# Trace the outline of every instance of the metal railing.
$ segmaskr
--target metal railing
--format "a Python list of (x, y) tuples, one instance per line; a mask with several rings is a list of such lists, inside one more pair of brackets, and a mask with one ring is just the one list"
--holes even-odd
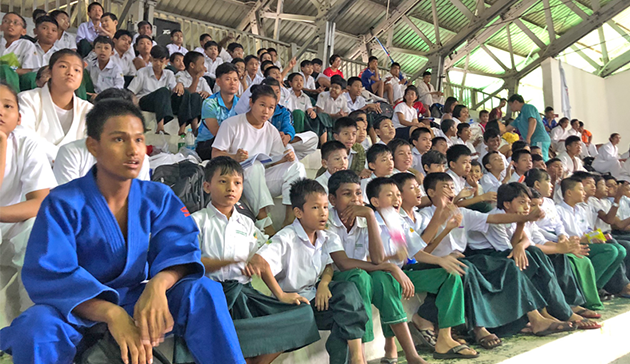
[[(0, 11), (4, 13), (9, 12), (15, 12), (26, 18), (32, 18), (32, 12), (36, 9), (41, 9), (47, 12), (57, 9), (66, 11), (69, 15), (70, 19), (70, 28), (76, 29), (82, 23), (88, 20), (87, 13), (87, 8), (91, 0), (56, 0), (52, 1), (42, 0), (0, 0)], [(115, 14), (121, 14), (124, 5), (121, 1), (113, 0), (102, 0), (101, 2), (106, 12), (111, 12)]]
[(444, 93), (446, 97), (452, 96), (458, 99), (459, 103), (471, 107), (478, 104), (479, 102), (488, 98), (484, 103), (479, 105), (475, 110), (490, 110), (498, 105), (500, 101), (500, 96), (495, 96), (489, 98), (490, 94), (478, 89), (445, 82), (444, 84)]

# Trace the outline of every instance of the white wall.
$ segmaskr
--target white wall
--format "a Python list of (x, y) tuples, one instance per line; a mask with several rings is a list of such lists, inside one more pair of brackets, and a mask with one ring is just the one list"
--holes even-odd
[(625, 146), (630, 142), (630, 118), (628, 118), (628, 106), (630, 106), (630, 98), (628, 98), (630, 81), (630, 70), (612, 76), (605, 79), (607, 92), (607, 100), (608, 118), (607, 123), (610, 127), (611, 131), (620, 133), (622, 137), (622, 141), (619, 150), (625, 150)]

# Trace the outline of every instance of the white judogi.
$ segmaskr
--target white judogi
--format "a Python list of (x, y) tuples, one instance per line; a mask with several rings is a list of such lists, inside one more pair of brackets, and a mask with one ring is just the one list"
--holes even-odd
[(86, 114), (93, 108), (92, 104), (75, 96), (73, 97), (72, 122), (67, 132), (65, 132), (57, 114), (50, 92), (49, 85), (44, 86), (44, 87), (22, 92), (18, 95), (19, 99), (20, 112), (22, 117), (22, 126), (33, 131), (41, 138), (48, 160), (52, 163), (57, 154), (59, 147), (76, 140), (85, 138), (86, 134), (86, 127), (85, 120)]
[[(81, 139), (64, 145), (60, 147), (53, 166), (53, 172), (58, 184), (61, 185), (86, 175), (96, 162), (95, 157), (89, 152), (85, 143), (85, 139)], [(146, 154), (138, 177), (141, 180), (150, 181), (150, 171), (149, 156)]]
[(0, 38), (0, 56), (4, 56), (11, 53), (15, 54), (20, 64), (20, 68), (25, 69), (37, 69), (39, 64), (37, 56), (37, 51), (34, 44), (30, 41), (26, 39), (19, 39), (11, 43), (11, 44), (7, 49), (6, 44), (7, 42), (5, 38)]
[(421, 102), (428, 108), (429, 108), (435, 103), (443, 104), (443, 97), (435, 97), (430, 94), (436, 91), (432, 84), (427, 84), (424, 82), (420, 82), (417, 86), (418, 92), (418, 97)]
[(584, 168), (582, 160), (578, 157), (572, 157), (565, 151), (558, 154), (557, 158), (561, 160), (564, 169), (566, 174), (564, 175), (567, 177), (571, 176), (574, 172), (579, 171), (586, 171), (586, 169)]
[(598, 151), (598, 154), (593, 161), (592, 166), (597, 172), (603, 173), (610, 172), (614, 177), (618, 178), (620, 177), (621, 165), (619, 159), (619, 154), (618, 147), (613, 145), (609, 140), (609, 142), (601, 146)]

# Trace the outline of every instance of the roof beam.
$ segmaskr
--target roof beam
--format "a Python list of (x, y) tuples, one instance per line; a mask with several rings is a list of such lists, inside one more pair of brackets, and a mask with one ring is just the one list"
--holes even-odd
[[(377, 36), (391, 28), (400, 21), (402, 17), (412, 10), (421, 0), (403, 0), (392, 12), (389, 17), (385, 16), (374, 28), (374, 30), (363, 35), (363, 43), (369, 43)], [(347, 58), (354, 58), (361, 52), (362, 44), (359, 44), (351, 49), (347, 54)], [(345, 1), (347, 0), (340, 0)]]
[(550, 0), (543, 0), (543, 5), (545, 13), (545, 17), (546, 21), (547, 29), (550, 41), (556, 39), (556, 37), (553, 20), (551, 12), (550, 4)]
[(600, 70), (601, 70), (602, 66), (587, 55), (577, 46), (575, 44), (571, 46), (571, 49), (577, 54), (585, 60), (592, 66), (596, 69), (596, 72)]
[(236, 29), (240, 31), (244, 31), (252, 22), (256, 22), (257, 14), (260, 10), (269, 5), (272, 0), (258, 0), (248, 12), (246, 15), (236, 28)]
[(473, 13), (459, 0), (450, 0), (450, 1), (463, 15), (467, 17), (470, 22), (474, 17)]
[(511, 26), (511, 23), (506, 25), (506, 32), (510, 57), (511, 65), (511, 69), (514, 70), (516, 69), (516, 65), (514, 55), (512, 42), (510, 26)]
[(607, 22), (608, 25), (619, 34), (627, 41), (630, 42), (630, 35), (615, 22), (611, 20)]
[(481, 44), (481, 49), (483, 49), (493, 60), (507, 72), (509, 71), (509, 68), (492, 52), (491, 51), (485, 44)]
[(604, 31), (603, 27), (599, 27), (597, 31), (598, 31), (599, 38), (600, 42), (600, 47), (602, 54), (602, 60), (604, 64), (606, 64), (610, 61), (608, 53), (607, 45), (606, 44), (606, 40), (604, 36)]
[(532, 30), (519, 19), (514, 19), (513, 24), (514, 24), (520, 28), (522, 32), (526, 34), (540, 49), (546, 48), (546, 44), (539, 38), (535, 35)]
[[(505, 25), (501, 19), (486, 28), (479, 34), (470, 38), (467, 44), (445, 60), (445, 69), (450, 68), (462, 59), (468, 54), (475, 50), (480, 44), (484, 43), (502, 29)], [(523, 1), (512, 6), (510, 8), (502, 17), (504, 19), (515, 19), (519, 17), (533, 5), (538, 2), (536, 0), (523, 0)]]
[(593, 14), (579, 24), (571, 28), (560, 37), (554, 40), (546, 47), (540, 50), (538, 58), (527, 65), (514, 76), (518, 79), (522, 78), (538, 67), (544, 60), (550, 57), (554, 57), (591, 32), (595, 30), (608, 21), (626, 9), (628, 5), (627, 0), (611, 0), (598, 11)]
[(626, 51), (626, 52), (610, 61), (603, 67), (599, 73), (600, 77), (607, 77), (611, 75), (629, 63), (630, 63), (630, 51)]
[(279, 41), (280, 25), (281, 20), (280, 16), (283, 12), (283, 8), (284, 0), (277, 0), (276, 15), (276, 17), (274, 27), (274, 39)]
[(429, 40), (429, 39), (416, 25), (407, 15), (403, 15), (402, 19), (425, 43), (431, 48), (435, 47), (435, 44)]
[(432, 10), (432, 14), (433, 20), (434, 30), (436, 41), (437, 44), (441, 44), (440, 35), (440, 30), (438, 16), (437, 11), (436, 0), (431, 0)]
[(301, 22), (314, 23), (317, 17), (311, 16), (295, 14), (283, 13), (278, 14), (274, 12), (263, 12), (259, 15), (263, 18), (285, 20), (290, 21)]
[(573, 2), (573, 0), (572, 0), (567, 1), (562, 3), (569, 8), (576, 14), (582, 18), (584, 20), (585, 20), (589, 17), (587, 13), (583, 11), (580, 7)]

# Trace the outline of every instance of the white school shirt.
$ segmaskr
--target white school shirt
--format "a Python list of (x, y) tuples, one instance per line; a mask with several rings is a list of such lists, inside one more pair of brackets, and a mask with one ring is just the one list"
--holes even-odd
[(454, 144), (458, 144), (467, 146), (471, 152), (471, 157), (473, 160), (477, 160), (478, 158), (478, 154), (476, 149), (473, 143), (470, 139), (465, 142), (460, 138), (458, 137), (454, 143)]
[(60, 49), (55, 45), (52, 46), (47, 52), (43, 50), (43, 49), (39, 43), (40, 42), (36, 42), (35, 45), (36, 54), (38, 67), (35, 67), (38, 69), (45, 66), (49, 64), (50, 57), (57, 51)]
[[(474, 250), (491, 249), (498, 251), (503, 251), (512, 249), (511, 239), (517, 226), (516, 222), (511, 224), (488, 224), (488, 228), (485, 234), (483, 234), (483, 239), (475, 240), (469, 242), (469, 246)], [(505, 214), (505, 211), (495, 208), (488, 214)], [(525, 228), (524, 231), (529, 229)]]
[(91, 103), (81, 99), (76, 96), (73, 97), (72, 122), (69, 130), (65, 132), (57, 114), (50, 92), (49, 83), (44, 87), (22, 92), (18, 94), (22, 126), (33, 131), (39, 136), (51, 164), (57, 154), (59, 147), (70, 142), (86, 137), (86, 129), (85, 118), (87, 114), (93, 107)]
[[(250, 110), (251, 88), (253, 85), (247, 88), (241, 95), (236, 105), (232, 111), (231, 111), (230, 115), (236, 115), (245, 113)], [(287, 107), (290, 91), (283, 87), (280, 87), (281, 93), (280, 99), (278, 103), (279, 105)], [(217, 88), (219, 86), (215, 84), (215, 91)], [(240, 82), (238, 86), (242, 86)], [(215, 92), (220, 92), (220, 89), (217, 91)]]
[(204, 54), (205, 58), (205, 64), (207, 71), (205, 75), (214, 79), (216, 79), (216, 70), (218, 66), (224, 63), (224, 62), (218, 55), (214, 61), (207, 56), (206, 56), (204, 52), (203, 51), (200, 53)]
[(452, 177), (454, 185), (454, 189), (455, 195), (459, 194), (466, 186), (466, 179), (457, 175), (456, 173), (449, 169), (446, 173), (447, 173)]
[(568, 236), (565, 230), (563, 222), (557, 210), (557, 208), (553, 200), (545, 197), (542, 204), (541, 209), (546, 215), (543, 219), (536, 221), (536, 225), (540, 228), (541, 232), (547, 240), (557, 242), (559, 237), (562, 235)]
[(323, 186), (326, 191), (327, 194), (328, 192), (328, 181), (331, 176), (330, 172), (327, 169), (325, 172), (315, 179), (315, 180)]
[[(363, 197), (365, 203), (368, 204), (370, 203), (366, 192), (367, 184), (371, 181), (377, 177), (374, 173), (370, 173), (372, 174), (367, 178), (363, 179), (361, 179), (361, 186)], [(391, 174), (386, 177), (390, 177), (395, 174), (400, 172), (395, 168), (394, 167), (392, 174)], [(364, 168), (368, 169), (367, 162), (366, 160), (366, 167)], [(379, 143), (385, 144), (383, 143), (379, 141)], [(349, 164), (350, 166), (350, 161)]]
[(99, 93), (108, 88), (113, 88), (124, 89), (124, 79), (123, 72), (119, 65), (118, 65), (111, 57), (105, 67), (101, 70), (99, 66), (99, 61), (96, 59), (88, 64), (87, 68), (93, 83), (95, 92)]
[(249, 88), (254, 85), (262, 83), (262, 82), (264, 79), (264, 77), (259, 75), (256, 75), (253, 79), (247, 74), (245, 75), (246, 79), (246, 83), (248, 87)]
[[(489, 225), (487, 221), (488, 214), (481, 213), (476, 211), (464, 208), (457, 208), (458, 212), (462, 214), (462, 222), (459, 227), (455, 228), (442, 240), (431, 254), (438, 256), (445, 256), (450, 254), (455, 251), (462, 252), (466, 250), (467, 245), (473, 246), (474, 242), (481, 239), (471, 239), (472, 233), (476, 232), (480, 234), (486, 234)], [(432, 205), (419, 210), (422, 217), (422, 224), (418, 233), (421, 234), (427, 227), (436, 210), (436, 206)], [(436, 237), (446, 228), (446, 221), (438, 230)]]
[(305, 112), (309, 109), (313, 109), (312, 103), (310, 97), (303, 92), (301, 92), (300, 97), (296, 95), (293, 89), (289, 90), (289, 95), (286, 101), (286, 107), (291, 111), (297, 110), (301, 110)]
[(566, 150), (558, 154), (557, 158), (560, 159), (563, 165), (563, 168), (566, 173), (566, 177), (568, 177), (577, 171), (586, 171), (586, 169), (584, 168), (582, 160), (578, 157), (570, 157)]
[(392, 119), (392, 122), (395, 128), (401, 128), (406, 126), (402, 125), (399, 119), (398, 113), (401, 113), (403, 116), (405, 121), (410, 122), (414, 119), (418, 119), (416, 109), (408, 106), (405, 102), (400, 102), (394, 109), (394, 115)]
[(417, 208), (412, 208), (412, 214), (415, 220), (414, 222), (408, 213), (401, 207), (399, 209), (399, 213), (407, 225), (413, 229), (415, 233), (420, 234), (423, 228), (425, 216), (421, 215)]
[[(619, 206), (617, 212), (617, 216), (620, 220), (624, 220), (630, 217), (630, 198), (624, 195), (621, 199), (619, 203)], [(610, 197), (607, 199), (612, 202), (615, 199)]]
[(588, 213), (584, 207), (578, 204), (574, 207), (569, 206), (566, 202), (562, 201), (561, 203), (556, 205), (556, 209), (563, 223), (565, 230), (568, 235), (581, 237), (586, 233), (592, 230), (592, 228), (589, 224), (589, 218)]
[[(599, 199), (593, 196), (588, 198), (587, 203), (590, 207), (593, 212), (597, 214), (598, 211), (602, 211), (607, 214), (612, 207), (612, 202), (606, 198), (604, 199)], [(601, 219), (598, 216), (594, 224), (595, 229), (601, 229), (605, 233), (613, 231), (611, 225), (605, 222)]]
[[(176, 82), (182, 84), (186, 89), (191, 86), (193, 81), (193, 77), (189, 73), (188, 71), (184, 70), (185, 71), (178, 72), (175, 76)], [(200, 78), (197, 85), (196, 92), (207, 92), (208, 94), (212, 94), (212, 91), (205, 78), (201, 77)]]
[(18, 39), (13, 42), (8, 48), (6, 46), (7, 42), (5, 38), (1, 38), (0, 41), (0, 56), (4, 56), (11, 53), (14, 53), (18, 60), (20, 64), (19, 68), (26, 69), (37, 69), (39, 64), (37, 55), (37, 51), (34, 44), (30, 41), (26, 39)]
[(71, 49), (76, 50), (77, 48), (77, 43), (75, 35), (72, 34), (67, 31), (64, 31), (61, 37), (61, 38), (56, 41), (55, 46), (59, 49)]
[(497, 192), (499, 187), (502, 185), (502, 182), (496, 178), (493, 174), (488, 172), (483, 175), (479, 182), (480, 185), (483, 189), (483, 191), (488, 192)]
[(366, 101), (364, 100), (366, 99), (361, 96), (357, 96), (354, 102), (352, 101), (351, 97), (348, 92), (344, 93), (344, 94), (347, 100), (347, 104), (350, 111), (355, 111), (361, 109), (366, 106)]
[(136, 76), (132, 81), (127, 88), (139, 98), (141, 98), (153, 92), (162, 87), (165, 87), (172, 91), (176, 85), (176, 81), (173, 72), (167, 69), (163, 69), (163, 73), (159, 81), (156, 77), (152, 65), (139, 69)]
[[(405, 240), (407, 246), (408, 258), (413, 258), (417, 253), (425, 248), (427, 244), (422, 239), (420, 235), (415, 233), (415, 230), (408, 225), (399, 214), (392, 214), (392, 218), (396, 220), (394, 224), (402, 229)], [(385, 256), (393, 256), (398, 250), (398, 246), (391, 238), (388, 226), (387, 226), (379, 212), (375, 212), (375, 216), (378, 224), (380, 237), (383, 245)], [(406, 261), (389, 261), (401, 267), (407, 262)]]
[(317, 231), (315, 244), (311, 243), (299, 220), (295, 219), (291, 225), (285, 227), (272, 237), (270, 241), (256, 253), (266, 260), (281, 289), (288, 293), (297, 293), (310, 301), (315, 298), (316, 292), (315, 286), (327, 265), (332, 264), (331, 253), (343, 250), (339, 237), (332, 232), (323, 230)]
[(223, 61), (224, 63), (228, 63), (232, 61), (233, 60), (232, 56), (228, 53), (225, 47), (222, 47), (220, 53), (219, 52), (219, 56)]
[(348, 258), (364, 261), (367, 261), (369, 254), (369, 237), (367, 223), (366, 219), (358, 216), (349, 232), (346, 227), (340, 219), (337, 210), (332, 208), (329, 214), (328, 225), (327, 229), (335, 234), (339, 237), (344, 250)]
[(126, 52), (121, 56), (118, 51), (114, 50), (114, 55), (110, 58), (119, 66), (122, 71), (124, 76), (134, 76), (138, 73), (133, 62), (136, 54), (132, 53)]
[(233, 208), (232, 214), (229, 219), (209, 202), (207, 207), (196, 212), (191, 215), (200, 230), (199, 239), (202, 257), (220, 260), (229, 260), (238, 261), (239, 263), (226, 266), (214, 272), (205, 271), (207, 277), (216, 281), (223, 282), (229, 280), (235, 280), (242, 284), (251, 283), (251, 278), (241, 273), (247, 263), (266, 242), (266, 237), (255, 226), (253, 221)]
[(305, 89), (314, 90), (316, 89), (315, 81), (313, 77), (310, 74), (307, 78), (302, 71), (298, 73), (301, 74), (304, 79), (304, 84), (303, 88)]
[(76, 41), (78, 43), (84, 39), (91, 43), (94, 41), (99, 34), (95, 29), (93, 22), (90, 20), (80, 24), (77, 30)]
[(384, 79), (389, 79), (386, 83), (391, 85), (392, 87), (393, 93), (393, 98), (394, 102), (395, 102), (403, 98), (404, 92), (406, 85), (402, 84), (400, 84), (400, 79), (389, 72), (385, 75)]
[(252, 158), (255, 154), (262, 153), (271, 156), (278, 156), (283, 154), (285, 149), (278, 130), (269, 122), (265, 122), (261, 129), (254, 128), (247, 120), (246, 114), (240, 114), (229, 118), (221, 123), (213, 144), (213, 148), (235, 155), (238, 149), (245, 149)]
[[(422, 154), (415, 148), (417, 147), (412, 147), (412, 153), (413, 157), (412, 168), (418, 171), (424, 175), (425, 176), (426, 176), (426, 172), (423, 167), (422, 162)], [(368, 139), (368, 137), (365, 138)]]
[[(96, 163), (96, 159), (88, 150), (84, 139), (81, 139), (61, 146), (55, 158), (55, 162), (52, 169), (56, 180), (59, 185), (64, 184), (78, 178), (85, 176)], [(137, 179), (146, 181), (150, 181), (150, 167), (149, 156), (145, 154), (142, 166)]]
[(514, 182), (518, 182), (521, 177), (518, 173), (514, 171), (511, 176), (508, 182), (509, 183)]
[(187, 55), (185, 54), (189, 52), (188, 51), (185, 47), (176, 45), (171, 43), (172, 44), (167, 44), (166, 48), (169, 50), (169, 55), (171, 55), (174, 53), (178, 52), (184, 55)]
[(334, 99), (330, 96), (330, 92), (323, 92), (318, 95), (316, 106), (323, 110), (326, 113), (330, 115), (336, 114), (343, 110), (345, 112), (349, 114), (350, 110), (347, 104), (347, 99), (342, 95)]

